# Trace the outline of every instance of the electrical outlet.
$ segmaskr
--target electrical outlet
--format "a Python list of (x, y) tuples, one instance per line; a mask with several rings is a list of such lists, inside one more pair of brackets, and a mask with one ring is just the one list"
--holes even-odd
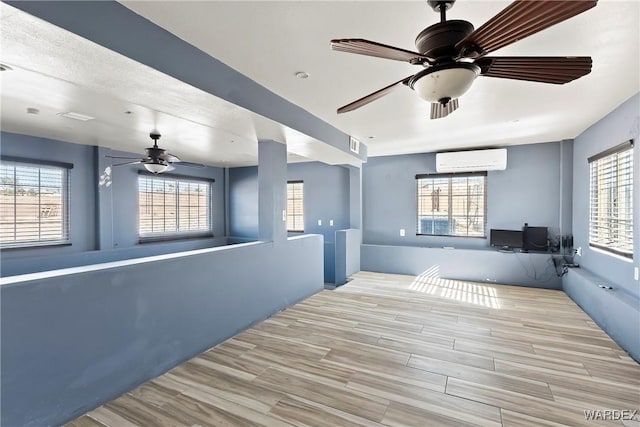
[(331, 219), (329, 222), (329, 226), (333, 227), (334, 225), (334, 221)]
[(634, 279), (635, 281), (639, 281), (640, 279), (640, 269), (639, 267), (635, 267), (634, 270)]
[(320, 219), (319, 218), (317, 222), (318, 226), (322, 226), (322, 220)]
[(579, 247), (577, 248), (576, 249), (576, 255), (581, 257), (582, 255), (582, 249), (583, 248)]
[(403, 237), (405, 236), (405, 229), (400, 229), (400, 236)]

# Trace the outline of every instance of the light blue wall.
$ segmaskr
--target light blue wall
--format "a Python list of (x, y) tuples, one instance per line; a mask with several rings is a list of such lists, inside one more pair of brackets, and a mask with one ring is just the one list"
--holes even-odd
[[(305, 219), (304, 228), (306, 233), (323, 234), (325, 241), (324, 259), (325, 271), (325, 283), (335, 283), (336, 231), (350, 227), (350, 173), (348, 168), (340, 166), (333, 166), (318, 162), (288, 164), (287, 180), (304, 180), (304, 201)], [(318, 220), (322, 220), (322, 225), (318, 226)], [(333, 226), (330, 225), (330, 220), (334, 221)]]
[[(452, 237), (416, 236), (416, 174), (436, 173), (435, 164), (435, 153), (370, 158), (363, 168), (363, 241), (367, 244), (414, 246), (452, 246), (458, 248), (486, 248), (489, 244), (488, 239)], [(525, 222), (532, 226), (547, 226), (551, 235), (558, 233), (560, 225), (560, 143), (537, 144), (509, 147), (507, 169), (503, 171), (489, 171), (487, 181), (487, 235), (490, 228), (520, 230)], [(400, 228), (406, 229), (406, 237), (400, 237)]]
[[(633, 266), (640, 266), (640, 239), (639, 235), (640, 213), (640, 158), (640, 147), (638, 143), (640, 129), (640, 95), (636, 94), (611, 113), (592, 126), (575, 139), (573, 155), (573, 221), (574, 247), (582, 247), (583, 253), (582, 257), (576, 257), (577, 261), (585, 268), (596, 274), (606, 277), (613, 283), (619, 286), (621, 290), (631, 294), (638, 298), (640, 294), (640, 282), (633, 281)], [(587, 159), (591, 156), (624, 142), (633, 138), (636, 142), (634, 150), (634, 197), (633, 201), (634, 213), (634, 261), (632, 262), (590, 248), (588, 243), (589, 211), (589, 168)]]
[(258, 171), (257, 167), (229, 168), (229, 219), (230, 235), (240, 237), (258, 239)]
[[(138, 244), (137, 216), (138, 204), (137, 185), (139, 166), (121, 166), (113, 169), (111, 188), (98, 187), (99, 172), (96, 160), (100, 152), (102, 162), (105, 151), (117, 155), (136, 156), (140, 153), (113, 152), (98, 147), (64, 142), (18, 134), (2, 132), (0, 136), (0, 154), (40, 160), (51, 160), (75, 164), (70, 174), (70, 246), (10, 249), (3, 249), (0, 264), (2, 276), (7, 276), (74, 266), (92, 263), (147, 256), (169, 252), (217, 246), (226, 243), (224, 236), (224, 202), (223, 169), (211, 167), (201, 168), (178, 167), (176, 172), (191, 176), (216, 179), (212, 186), (212, 225), (215, 238), (171, 242)], [(106, 223), (110, 232), (109, 245), (99, 245), (97, 236)], [(98, 192), (109, 193), (106, 203), (97, 203)]]
[[(332, 166), (317, 162), (287, 164), (287, 180), (304, 180), (304, 190), (305, 234), (320, 234), (324, 236), (325, 247), (324, 251), (325, 281), (332, 284), (335, 280), (335, 231), (349, 228), (350, 222), (350, 173), (348, 168), (340, 166)], [(258, 200), (258, 167), (230, 168), (229, 179), (230, 205), (230, 227), (232, 236), (257, 238), (258, 216), (257, 204)], [(322, 220), (322, 226), (318, 225), (318, 219)], [(330, 220), (334, 221), (333, 226), (329, 226)], [(300, 233), (290, 233), (294, 235)]]
[(550, 254), (540, 253), (505, 253), (493, 250), (475, 249), (447, 249), (432, 247), (370, 245), (364, 244), (361, 249), (361, 270), (368, 271), (427, 276), (433, 279), (451, 279), (555, 289), (561, 289), (561, 278), (556, 274)]
[[(335, 231), (350, 227), (349, 196), (349, 188), (350, 184), (349, 169), (341, 166), (333, 166), (317, 162), (309, 162), (288, 164), (287, 177), (288, 181), (297, 180), (304, 180), (304, 199), (305, 219), (304, 228), (306, 233), (323, 234), (326, 243), (335, 243)], [(328, 225), (330, 220), (334, 221), (333, 226)], [(322, 220), (322, 225), (318, 226), (318, 220)]]
[[(617, 284), (610, 281), (608, 277), (603, 277), (593, 274), (583, 266), (580, 268), (570, 269), (562, 281), (562, 288), (602, 329), (636, 360), (640, 363), (640, 304), (636, 296), (621, 291)], [(600, 285), (613, 286), (613, 290), (603, 289)]]
[(573, 200), (573, 140), (563, 140), (560, 144), (561, 168), (560, 177), (561, 181), (560, 192), (560, 235), (572, 235)]
[(98, 266), (89, 272), (75, 272), (42, 279), (19, 276), (0, 280), (2, 352), (2, 426), (32, 426), (57, 425), (70, 420), (211, 347), (256, 322), (322, 289), (322, 236), (303, 236), (279, 243), (252, 243), (131, 261), (127, 266)]
[(258, 168), (259, 208), (259, 240), (264, 241), (271, 241), (278, 242), (287, 238), (287, 229), (285, 213), (287, 206), (287, 150), (286, 145), (272, 140), (262, 140), (258, 142), (259, 162)]
[[(508, 158), (506, 171), (488, 171), (487, 184), (487, 238), (474, 238), (431, 236), (416, 236), (416, 174), (436, 173), (434, 153), (370, 158), (363, 168), (363, 242), (360, 267), (364, 270), (418, 275), (437, 266), (438, 277), (492, 282), (559, 289), (561, 281), (554, 270), (550, 254), (503, 254), (490, 247), (488, 237), (490, 228), (520, 230), (525, 222), (532, 226), (547, 226), (552, 237), (560, 233), (561, 219), (570, 215), (570, 196), (560, 177), (567, 179), (566, 168), (570, 168), (571, 158), (565, 155), (571, 148), (571, 141), (507, 147)], [(399, 235), (402, 228), (407, 232), (404, 238)], [(449, 246), (456, 249), (442, 249)]]
[[(580, 264), (580, 271), (571, 271), (563, 280), (563, 289), (577, 303), (613, 338), (638, 361), (640, 361), (640, 282), (634, 280), (633, 269), (640, 266), (640, 167), (640, 148), (638, 142), (640, 130), (640, 95), (636, 94), (575, 139), (573, 153), (573, 221), (574, 247), (582, 247), (582, 257), (575, 256), (575, 261)], [(634, 217), (634, 257), (632, 262), (589, 247), (589, 174), (587, 158), (630, 139), (634, 139), (636, 143), (634, 150), (634, 193), (633, 197)], [(614, 290), (605, 290), (598, 286), (602, 284), (611, 286)]]
[(361, 229), (362, 225), (362, 167), (357, 167), (349, 166), (350, 180), (350, 227), (353, 229)]

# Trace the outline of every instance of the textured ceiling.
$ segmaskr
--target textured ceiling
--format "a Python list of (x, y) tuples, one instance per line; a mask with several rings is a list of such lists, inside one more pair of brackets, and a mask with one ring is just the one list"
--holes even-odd
[[(405, 63), (330, 51), (330, 38), (361, 37), (413, 50), (414, 35), (439, 19), (424, 1), (362, 1), (212, 2), (158, 1), (122, 2), (129, 8), (346, 133), (366, 142), (371, 156), (554, 141), (574, 137), (640, 90), (640, 2), (601, 0), (596, 8), (498, 51), (494, 55), (592, 55), (594, 62), (592, 74), (562, 86), (480, 77), (460, 100), (460, 109), (445, 119), (428, 120), (429, 106), (406, 87), (354, 112), (337, 116), (336, 108), (419, 70)], [(0, 60), (14, 67), (14, 71), (2, 73), (2, 130), (138, 152), (149, 145), (148, 132), (155, 127), (163, 134), (161, 145), (183, 159), (221, 166), (251, 165), (257, 162), (257, 139), (266, 138), (287, 141), (290, 161), (318, 160), (333, 164), (350, 163), (353, 159), (344, 152), (229, 103), (0, 2), (2, 48)], [(478, 27), (510, 2), (460, 0), (449, 13), (449, 19), (466, 19)], [(97, 118), (88, 122), (79, 122), (57, 115), (70, 110)], [(305, 80), (294, 77), (297, 71), (306, 71), (311, 77)], [(39, 115), (25, 114), (29, 106), (41, 110)]]
[[(544, 142), (573, 138), (639, 90), (640, 2), (601, 0), (595, 8), (493, 53), (499, 55), (540, 56), (592, 56), (594, 62), (592, 74), (562, 86), (482, 77), (478, 78), (469, 92), (460, 99), (460, 109), (446, 118), (434, 121), (428, 119), (430, 106), (409, 89), (402, 87), (395, 92), (354, 112), (336, 115), (336, 108), (418, 71), (417, 67), (405, 63), (330, 51), (329, 40), (335, 38), (360, 37), (412, 50), (415, 37), (422, 29), (437, 22), (439, 18), (424, 1), (295, 1), (275, 2), (221, 1), (199, 2), (163, 1), (121, 2), (126, 6), (324, 120), (367, 143), (370, 155), (385, 155), (472, 147)], [(448, 18), (468, 20), (478, 27), (511, 2), (459, 0), (449, 12)], [(308, 80), (300, 80), (294, 76), (298, 70), (311, 74)]]
[[(1, 72), (1, 130), (83, 144), (103, 146), (116, 150), (142, 154), (152, 142), (148, 136), (153, 128), (163, 133), (159, 144), (183, 160), (228, 167), (257, 164), (257, 140), (270, 139), (288, 143), (289, 162), (317, 160), (332, 164), (360, 164), (357, 160), (340, 150), (225, 101), (5, 4), (0, 3), (2, 49), (0, 62), (10, 65), (14, 70)], [(62, 117), (64, 112), (76, 112), (96, 118), (85, 122)], [(27, 114), (28, 107), (37, 109), (39, 114)]]

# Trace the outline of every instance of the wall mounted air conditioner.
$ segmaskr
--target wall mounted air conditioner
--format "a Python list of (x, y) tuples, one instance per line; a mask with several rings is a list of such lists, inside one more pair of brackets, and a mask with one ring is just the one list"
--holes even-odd
[(454, 152), (436, 153), (436, 170), (440, 173), (449, 173), (478, 171), (505, 170), (507, 163), (507, 150), (503, 148), (501, 149), (494, 149)]

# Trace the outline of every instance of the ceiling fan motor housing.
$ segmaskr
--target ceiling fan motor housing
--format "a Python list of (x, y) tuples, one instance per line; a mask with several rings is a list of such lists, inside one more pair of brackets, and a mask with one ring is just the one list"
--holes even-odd
[(146, 152), (148, 157), (152, 159), (160, 159), (162, 155), (164, 155), (166, 151), (165, 149), (159, 148), (156, 146), (152, 147), (149, 147), (145, 149)]
[(461, 20), (451, 20), (443, 22), (437, 23), (428, 27), (418, 34), (415, 43), (418, 52), (425, 56), (437, 60), (443, 58), (452, 58), (456, 57), (458, 53), (455, 48), (456, 44), (474, 31), (474, 26), (467, 21)]

